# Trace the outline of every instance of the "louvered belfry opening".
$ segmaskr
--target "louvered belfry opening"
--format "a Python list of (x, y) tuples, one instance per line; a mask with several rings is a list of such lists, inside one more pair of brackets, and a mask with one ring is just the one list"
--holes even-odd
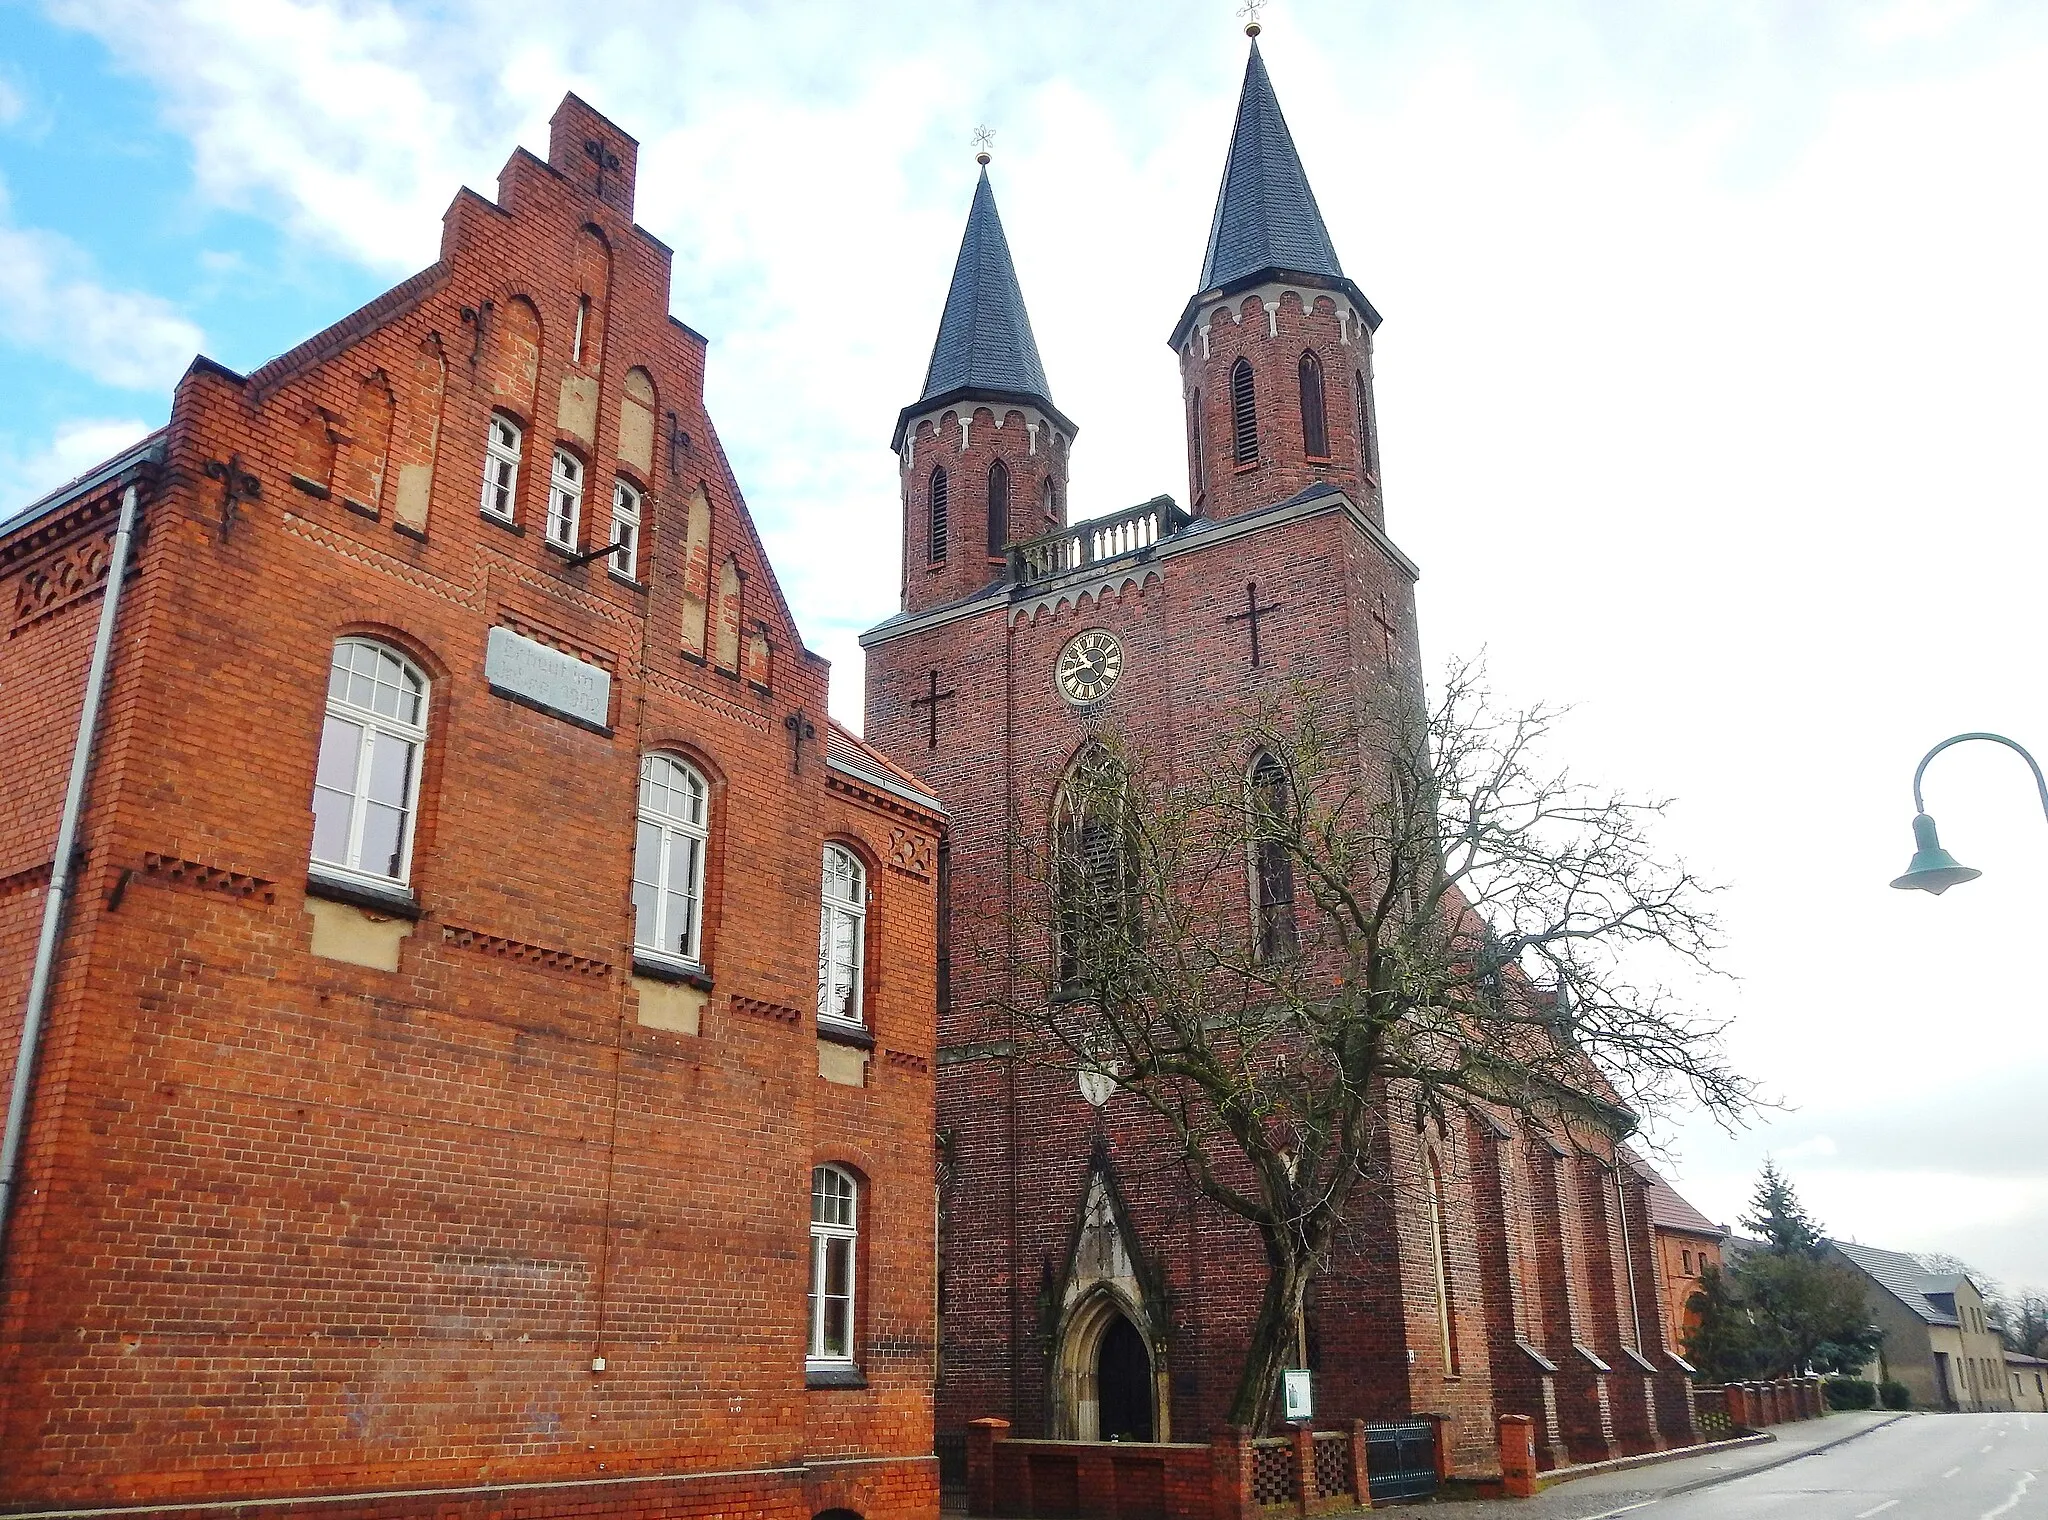
[(946, 560), (949, 521), (948, 510), (948, 476), (944, 468), (937, 468), (932, 472), (928, 493), (928, 557), (933, 564)]
[(990, 466), (987, 489), (987, 553), (992, 558), (1002, 556), (1007, 548), (1009, 529), (1010, 476), (1006, 464), (999, 458)]
[(1248, 464), (1258, 460), (1258, 432), (1253, 369), (1248, 359), (1240, 357), (1233, 366), (1230, 377), (1233, 427), (1233, 453), (1236, 464)]
[(1313, 351), (1304, 351), (1298, 365), (1298, 375), (1302, 429), (1306, 455), (1316, 459), (1325, 459), (1329, 454), (1322, 371), (1320, 364)]
[(1369, 395), (1362, 369), (1354, 372), (1354, 395), (1356, 415), (1357, 445), (1360, 471), (1369, 479), (1375, 477), (1376, 469), (1371, 444)]

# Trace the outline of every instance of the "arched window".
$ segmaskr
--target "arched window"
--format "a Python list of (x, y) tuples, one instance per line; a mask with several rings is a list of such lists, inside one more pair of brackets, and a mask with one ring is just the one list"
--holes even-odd
[(990, 557), (1001, 557), (1008, 547), (1009, 524), (1010, 475), (1002, 459), (992, 462), (988, 478), (987, 523), (987, 546)]
[(515, 513), (517, 480), (521, 457), (522, 431), (518, 425), (502, 413), (492, 413), (488, 427), (482, 491), (481, 511), (487, 516), (508, 522), (512, 521)]
[(1199, 506), (1204, 493), (1205, 481), (1204, 432), (1201, 391), (1195, 390), (1189, 401), (1188, 423), (1192, 472), (1191, 499)]
[(637, 581), (638, 546), (642, 514), (642, 494), (636, 486), (622, 476), (615, 480), (610, 541), (615, 547), (610, 559), (610, 570), (629, 581)]
[(1253, 372), (1248, 360), (1240, 357), (1233, 366), (1230, 375), (1231, 388), (1234, 460), (1239, 464), (1253, 463), (1258, 459), (1258, 432)]
[(823, 878), (818, 970), (818, 1017), (853, 1024), (863, 1023), (863, 980), (866, 889), (864, 865), (854, 853), (841, 845), (827, 844), (823, 856)]
[(949, 490), (947, 472), (941, 467), (934, 469), (930, 478), (928, 492), (928, 558), (933, 564), (946, 560), (948, 533), (948, 496)]
[(557, 448), (553, 454), (546, 533), (547, 540), (558, 547), (574, 551), (578, 547), (581, 506), (584, 492), (584, 469), (581, 460), (565, 449)]
[(1249, 825), (1252, 906), (1255, 950), (1260, 961), (1287, 958), (1298, 949), (1293, 855), (1287, 840), (1294, 810), (1290, 786), (1281, 765), (1269, 752), (1260, 752), (1247, 774), (1247, 818)]
[(1329, 453), (1322, 371), (1314, 352), (1304, 351), (1298, 365), (1298, 376), (1301, 419), (1306, 454), (1312, 458), (1327, 458)]
[(1041, 495), (1042, 514), (1048, 531), (1057, 528), (1059, 519), (1058, 497), (1053, 477), (1048, 473), (1043, 483)]
[(312, 799), (314, 819), (312, 859), (316, 873), (325, 870), (401, 884), (407, 883), (422, 754), (426, 737), (428, 681), (422, 672), (398, 652), (368, 639), (351, 637), (338, 641), (333, 650), (325, 720)]
[(700, 962), (702, 900), (708, 829), (708, 788), (700, 772), (679, 758), (659, 752), (643, 756), (637, 819), (633, 888), (636, 952), (693, 966)]
[(1455, 1306), (1451, 1295), (1452, 1279), (1449, 1269), (1449, 1239), (1441, 1167), (1433, 1151), (1429, 1156), (1427, 1178), (1431, 1233), (1441, 1338), (1447, 1375), (1460, 1375), (1460, 1362), (1455, 1323)]
[(1354, 396), (1359, 460), (1362, 473), (1369, 478), (1376, 478), (1377, 464), (1372, 442), (1369, 390), (1362, 370), (1354, 371)]
[(812, 1188), (811, 1259), (807, 1361), (812, 1366), (847, 1366), (854, 1362), (854, 1341), (858, 1212), (858, 1183), (841, 1167), (827, 1165), (814, 1168)]
[(1091, 743), (1073, 761), (1061, 786), (1055, 809), (1052, 889), (1059, 983), (1069, 986), (1113, 967), (1119, 950), (1135, 937), (1138, 917), (1137, 872), (1128, 809), (1128, 779), (1121, 765), (1099, 746)]

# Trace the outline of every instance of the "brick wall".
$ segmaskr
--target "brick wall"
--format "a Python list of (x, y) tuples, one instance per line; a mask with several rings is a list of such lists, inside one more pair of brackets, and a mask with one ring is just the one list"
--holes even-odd
[[(825, 763), (826, 664), (803, 648), (701, 402), (706, 340), (667, 315), (669, 250), (630, 222), (632, 143), (573, 95), (557, 113), (550, 162), (516, 151), (492, 200), (458, 194), (434, 267), (246, 379), (200, 360), (180, 385), (118, 652), (87, 835), (88, 856), (38, 1085), (24, 1187), (6, 1258), (0, 1497), (11, 1504), (122, 1504), (450, 1486), (447, 1512), (744, 1513), (932, 1514), (934, 873), (941, 815)], [(334, 639), (355, 632), (403, 650), (432, 680), (411, 881), (419, 916), (363, 920), (395, 950), (396, 971), (312, 953), (309, 802)], [(7, 990), (41, 893), (7, 887), (46, 861), (96, 595), (0, 643), (0, 690), (48, 693), (2, 740), (12, 786), (0, 822), (0, 958)], [(701, 1007), (678, 1019), (675, 988), (633, 975), (631, 880), (639, 756), (652, 747), (685, 754), (712, 785)], [(805, 1387), (810, 1168), (829, 1160), (862, 1179), (857, 1387)], [(814, 1017), (820, 853), (827, 837), (851, 843), (869, 864), (868, 1050), (826, 1082)], [(600, 733), (496, 694), (484, 677), (486, 636), (501, 626), (607, 673), (611, 695)], [(606, 545), (615, 477), (646, 492), (637, 582), (544, 544), (549, 454), (564, 447), (587, 479), (578, 550)], [(513, 523), (480, 515), (484, 435), (494, 410), (515, 416), (526, 435)], [(0, 542), (7, 587), (104, 530), (106, 502), (71, 546)], [(208, 462), (233, 462), (260, 485), (230, 505)], [(755, 1475), (692, 1486), (693, 1470)]]

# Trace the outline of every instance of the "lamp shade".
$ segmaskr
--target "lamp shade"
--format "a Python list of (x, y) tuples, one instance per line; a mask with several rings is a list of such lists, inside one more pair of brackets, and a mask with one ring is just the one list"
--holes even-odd
[(1893, 888), (1904, 890), (1919, 890), (1939, 895), (1955, 885), (1981, 877), (1981, 871), (1961, 865), (1939, 843), (1935, 820), (1928, 814), (1915, 815), (1913, 822), (1916, 849), (1906, 873), (1890, 882)]

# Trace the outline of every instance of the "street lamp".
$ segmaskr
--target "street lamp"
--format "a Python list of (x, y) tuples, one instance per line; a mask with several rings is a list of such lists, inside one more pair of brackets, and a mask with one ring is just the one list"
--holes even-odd
[(1938, 896), (1953, 886), (1981, 877), (1981, 871), (1961, 865), (1939, 843), (1935, 821), (1925, 810), (1922, 793), (1922, 779), (1930, 761), (1943, 750), (1958, 743), (1977, 739), (1994, 742), (2012, 749), (2026, 761), (2037, 784), (2045, 814), (2048, 814), (2048, 783), (2038, 762), (2023, 746), (2008, 738), (1993, 733), (1974, 732), (1955, 735), (1936, 744), (1919, 763), (1912, 782), (1916, 814), (1912, 822), (1916, 849), (1906, 872), (1891, 882), (1892, 887), (1903, 890), (1922, 890)]

